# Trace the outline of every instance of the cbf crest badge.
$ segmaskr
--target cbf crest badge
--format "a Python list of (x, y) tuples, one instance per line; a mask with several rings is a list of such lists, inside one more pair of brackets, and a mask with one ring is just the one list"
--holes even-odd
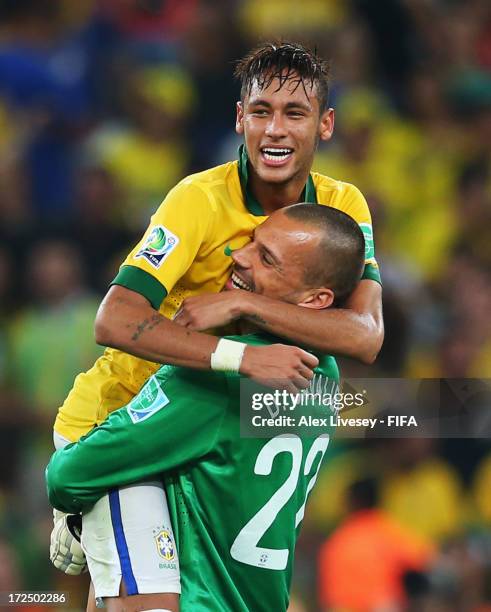
[(167, 529), (163, 528), (154, 536), (157, 547), (158, 554), (167, 561), (171, 561), (175, 559), (175, 546), (171, 532)]
[(163, 226), (159, 225), (154, 227), (148, 235), (139, 251), (135, 254), (134, 259), (144, 258), (155, 268), (159, 268), (164, 260), (176, 247), (179, 243), (179, 238), (169, 230)]

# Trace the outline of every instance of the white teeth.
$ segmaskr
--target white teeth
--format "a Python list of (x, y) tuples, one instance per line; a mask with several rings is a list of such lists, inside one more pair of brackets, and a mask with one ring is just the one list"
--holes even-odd
[(264, 158), (268, 160), (269, 161), (282, 161), (286, 160), (289, 156), (290, 155), (272, 155), (264, 153)]
[(251, 291), (251, 288), (243, 281), (236, 275), (233, 273), (231, 278), (233, 286), (247, 291)]
[(286, 148), (262, 148), (262, 152), (265, 158), (269, 161), (283, 161), (287, 159), (289, 155), (293, 152), (292, 149)]

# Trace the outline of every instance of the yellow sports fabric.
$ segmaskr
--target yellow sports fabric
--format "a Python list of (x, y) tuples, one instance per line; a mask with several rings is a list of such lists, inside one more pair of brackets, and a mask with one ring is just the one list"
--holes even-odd
[[(158, 311), (171, 319), (185, 298), (196, 294), (221, 291), (229, 275), (232, 262), (229, 252), (243, 246), (250, 240), (253, 229), (267, 218), (263, 215), (256, 215), (249, 211), (239, 175), (238, 162), (234, 161), (185, 178), (172, 189), (151, 219), (150, 224), (142, 239), (133, 249), (123, 263), (122, 270), (140, 269), (158, 286), (162, 285), (167, 294)], [(89, 371), (78, 376), (72, 390), (59, 411), (55, 424), (55, 431), (73, 442), (104, 420), (110, 412), (126, 404), (140, 389), (144, 383), (160, 366), (109, 347)], [(311, 173), (317, 204), (328, 205), (346, 212), (360, 224), (366, 237), (370, 235), (371, 219), (367, 203), (358, 188), (317, 173)], [(367, 262), (376, 267), (372, 243), (367, 239)]]

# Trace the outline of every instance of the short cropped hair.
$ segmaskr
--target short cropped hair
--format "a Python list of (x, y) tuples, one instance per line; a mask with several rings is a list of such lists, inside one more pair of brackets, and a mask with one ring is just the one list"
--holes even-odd
[(310, 287), (326, 286), (334, 292), (335, 300), (335, 305), (339, 306), (352, 292), (362, 277), (365, 263), (365, 242), (363, 233), (354, 219), (342, 211), (328, 206), (305, 203), (301, 203), (286, 207), (282, 209), (287, 217), (301, 221), (320, 229), (322, 233), (322, 237), (319, 247), (319, 255), (305, 272), (305, 283)]
[(234, 75), (241, 82), (241, 99), (244, 100), (256, 82), (260, 90), (266, 89), (277, 78), (279, 83), (278, 91), (288, 82), (296, 82), (296, 88), (301, 85), (307, 94), (306, 86), (315, 87), (321, 113), (327, 109), (329, 93), (329, 65), (327, 61), (320, 58), (317, 53), (297, 43), (282, 41), (278, 42), (267, 42), (257, 47), (243, 58), (237, 62)]

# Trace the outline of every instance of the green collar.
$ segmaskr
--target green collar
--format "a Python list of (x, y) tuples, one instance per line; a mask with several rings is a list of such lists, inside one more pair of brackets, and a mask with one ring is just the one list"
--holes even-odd
[[(260, 203), (255, 198), (248, 187), (248, 157), (245, 145), (242, 144), (239, 148), (238, 155), (238, 171), (247, 209), (254, 215), (259, 216), (263, 216), (265, 213)], [(310, 173), (301, 196), (300, 201), (310, 203), (317, 204), (317, 200), (315, 186), (311, 175)]]

